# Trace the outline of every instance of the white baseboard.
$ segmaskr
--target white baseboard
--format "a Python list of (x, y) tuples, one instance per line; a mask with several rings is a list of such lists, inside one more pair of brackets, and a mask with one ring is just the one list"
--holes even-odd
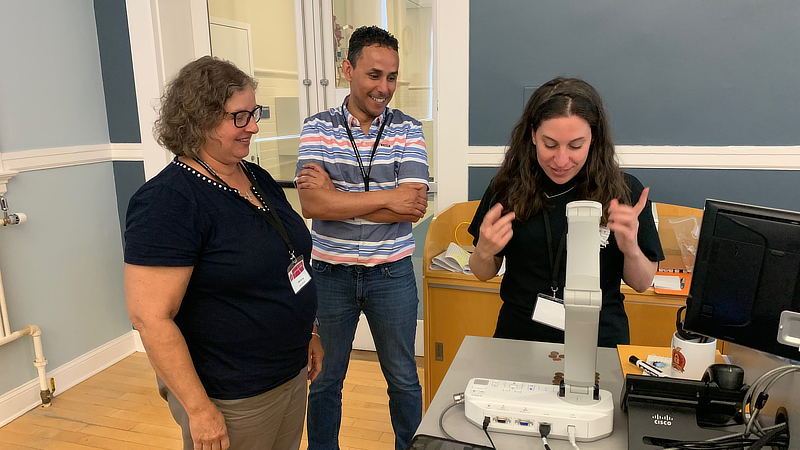
[[(376, 349), (372, 337), (368, 322), (364, 314), (361, 314), (360, 317), (353, 343), (353, 349), (362, 350), (375, 351)], [(424, 330), (423, 321), (418, 319), (417, 322), (415, 344), (415, 356), (424, 356)]]
[(139, 332), (135, 330), (132, 331), (134, 338), (135, 342), (135, 346), (134, 347), (136, 352), (141, 352), (146, 353), (145, 349), (142, 342)]
[[(47, 378), (55, 378), (56, 390), (56, 396), (135, 352), (137, 332), (131, 331), (53, 370), (47, 371)], [(39, 383), (37, 378), (15, 389), (0, 396), (0, 428), (30, 410), (41, 404)]]

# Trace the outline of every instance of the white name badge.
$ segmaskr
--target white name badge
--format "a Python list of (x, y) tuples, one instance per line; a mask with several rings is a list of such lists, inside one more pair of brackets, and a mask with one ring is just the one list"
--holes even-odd
[(537, 301), (532, 316), (532, 320), (563, 331), (565, 328), (565, 308), (562, 301), (551, 296), (543, 294), (538, 294)]
[(293, 259), (287, 271), (292, 288), (295, 294), (299, 293), (303, 288), (311, 279), (311, 277), (305, 267), (302, 254)]

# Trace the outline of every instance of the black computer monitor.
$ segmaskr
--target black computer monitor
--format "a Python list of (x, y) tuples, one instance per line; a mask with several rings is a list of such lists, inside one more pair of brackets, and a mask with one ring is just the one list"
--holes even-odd
[(800, 311), (800, 213), (708, 199), (705, 206), (685, 318), (685, 328), (691, 331), (788, 358), (800, 361), (800, 349), (782, 344), (777, 340), (781, 312), (785, 310)]

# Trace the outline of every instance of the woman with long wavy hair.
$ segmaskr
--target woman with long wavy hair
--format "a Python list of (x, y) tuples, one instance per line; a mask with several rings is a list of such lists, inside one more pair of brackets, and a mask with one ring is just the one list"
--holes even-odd
[(563, 331), (532, 321), (531, 316), (539, 294), (561, 298), (566, 276), (566, 204), (576, 200), (594, 200), (604, 205), (601, 225), (608, 228), (610, 234), (600, 253), (600, 279), (603, 301), (600, 317), (598, 345), (608, 347), (629, 343), (629, 329), (620, 288), (620, 280), (642, 293), (651, 283), (659, 260), (664, 259), (647, 196), (649, 191), (636, 178), (621, 171), (616, 160), (609, 122), (599, 94), (591, 85), (579, 79), (559, 77), (547, 82), (534, 92), (513, 131), (504, 161), (485, 193), (469, 229), (474, 238), (475, 250), (470, 259), (470, 268), (478, 279), (485, 280), (495, 277), (505, 256), (506, 268), (500, 291), (502, 302), (494, 337), (551, 342), (564, 342)]

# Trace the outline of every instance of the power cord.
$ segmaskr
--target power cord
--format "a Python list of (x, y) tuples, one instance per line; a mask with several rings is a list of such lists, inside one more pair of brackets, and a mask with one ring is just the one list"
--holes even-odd
[(567, 428), (569, 442), (570, 442), (574, 450), (580, 450), (576, 442), (576, 427), (573, 425), (568, 425)]
[(483, 424), (482, 428), (488, 439), (493, 449), (496, 450), (496, 448), (490, 435), (489, 436), (488, 427), (492, 419), (488, 416), (484, 416)]
[(548, 423), (541, 423), (540, 421), (539, 428), (539, 433), (542, 439), (545, 450), (551, 450), (550, 446), (548, 444), (547, 439), (546, 439), (549, 434), (551, 430), (551, 425)]

